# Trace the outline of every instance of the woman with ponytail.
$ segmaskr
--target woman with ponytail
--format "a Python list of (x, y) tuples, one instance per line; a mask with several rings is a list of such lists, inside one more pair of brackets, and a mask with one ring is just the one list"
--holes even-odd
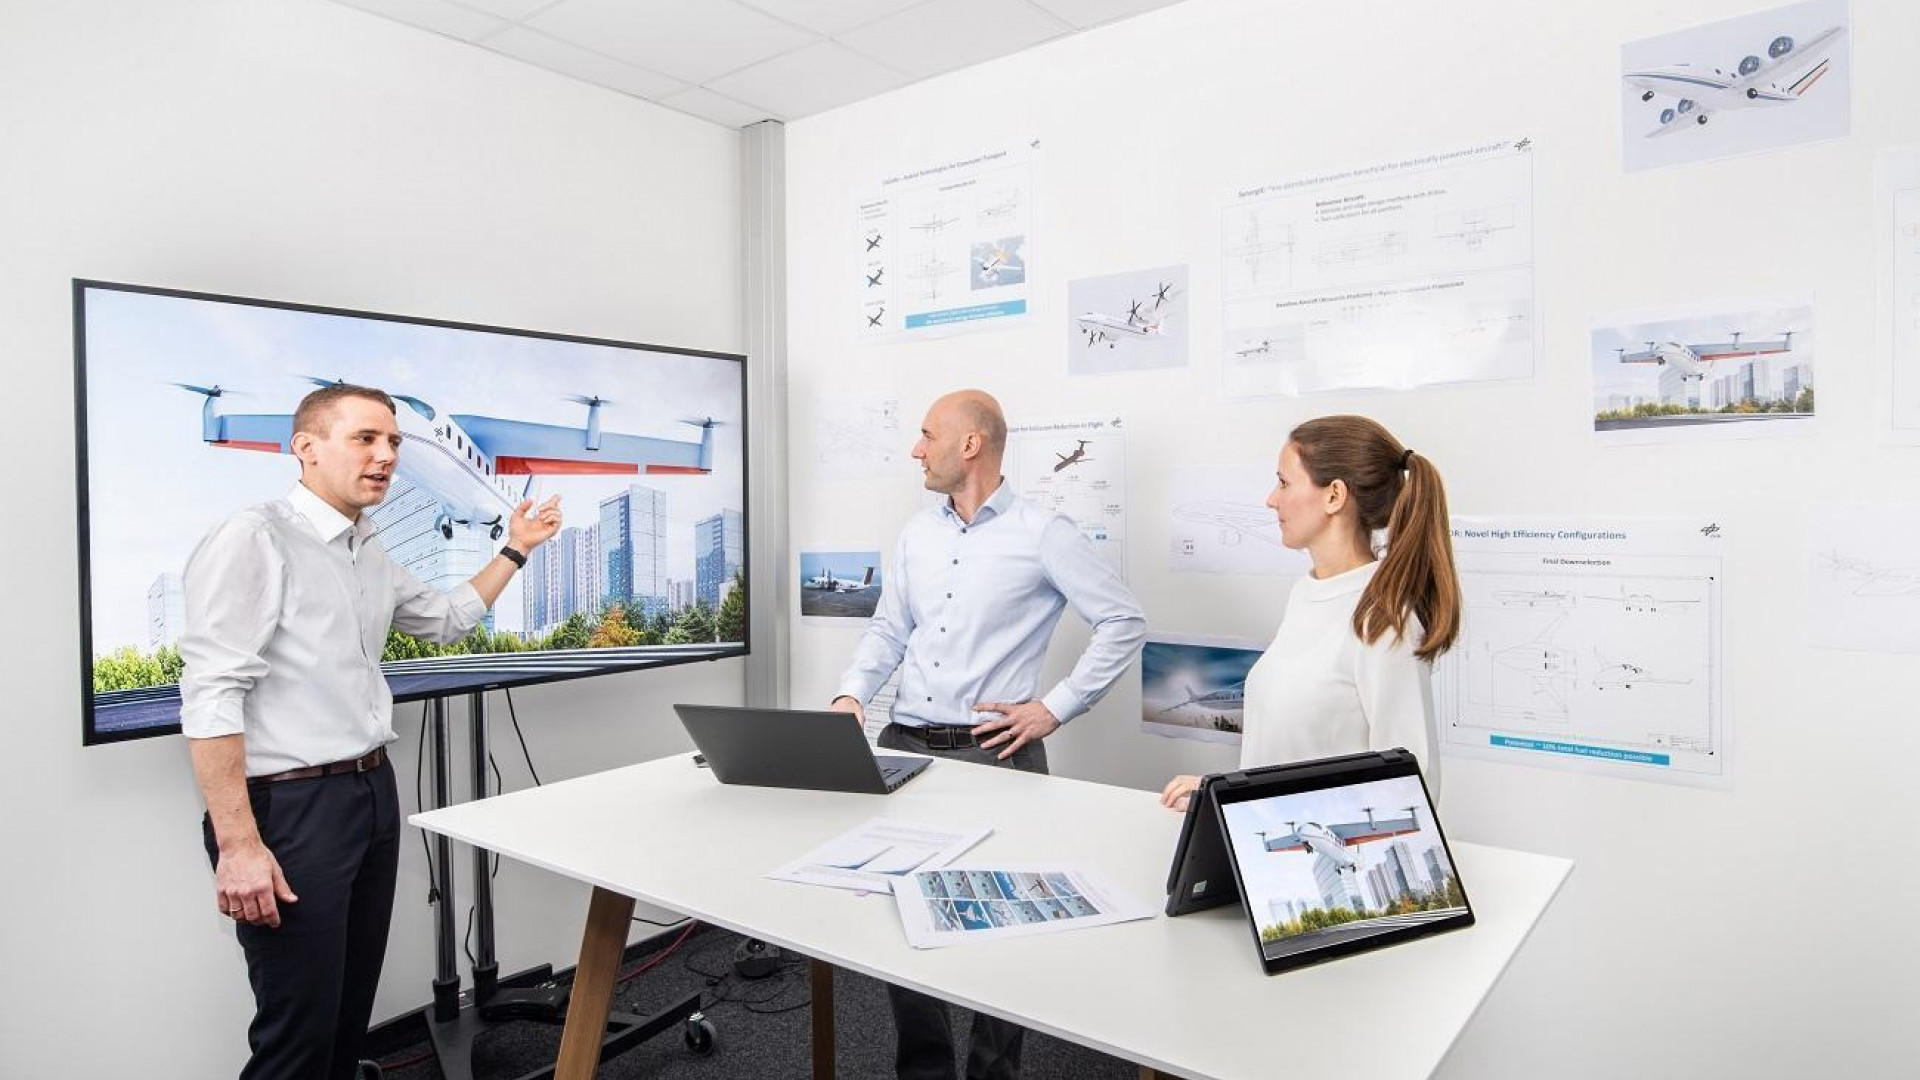
[[(1310, 554), (1312, 575), (1293, 587), (1277, 637), (1247, 676), (1241, 768), (1403, 746), (1417, 756), (1437, 800), (1439, 789), (1439, 760), (1430, 684), (1431, 662), (1453, 645), (1459, 630), (1460, 592), (1453, 562), (1445, 494), (1437, 468), (1369, 418), (1347, 415), (1314, 419), (1294, 429), (1279, 456), (1276, 486), (1265, 502), (1276, 514), (1284, 546)], [(1162, 804), (1182, 811), (1199, 778), (1180, 775), (1163, 789)], [(1374, 541), (1384, 531), (1384, 552)]]

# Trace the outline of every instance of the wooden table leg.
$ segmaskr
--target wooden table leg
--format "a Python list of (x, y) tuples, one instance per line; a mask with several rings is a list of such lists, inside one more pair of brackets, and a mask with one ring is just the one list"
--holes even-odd
[(596, 887), (591, 898), (554, 1076), (556, 1080), (592, 1080), (598, 1068), (601, 1048), (605, 1037), (615, 983), (618, 976), (635, 901), (631, 897)]
[(1165, 1073), (1151, 1067), (1143, 1065), (1139, 1067), (1140, 1080), (1177, 1080), (1171, 1074)]
[(811, 1038), (814, 1080), (834, 1080), (836, 1070), (833, 983), (834, 969), (831, 964), (815, 959), (809, 959), (810, 977), (812, 1032)]

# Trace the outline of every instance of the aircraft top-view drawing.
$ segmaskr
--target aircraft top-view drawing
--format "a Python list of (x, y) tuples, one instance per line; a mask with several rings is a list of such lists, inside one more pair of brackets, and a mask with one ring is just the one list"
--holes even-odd
[(1742, 342), (1743, 332), (1729, 333), (1729, 340), (1723, 342), (1693, 343), (1645, 341), (1645, 349), (1629, 352), (1624, 348), (1616, 349), (1621, 363), (1671, 366), (1680, 372), (1683, 379), (1704, 380), (1713, 364), (1720, 361), (1755, 357), (1791, 352), (1795, 330), (1784, 330), (1776, 341)]
[(1834, 25), (1801, 44), (1786, 35), (1777, 36), (1768, 44), (1765, 60), (1755, 53), (1745, 56), (1730, 70), (1684, 63), (1628, 72), (1624, 77), (1627, 84), (1640, 89), (1643, 103), (1661, 94), (1678, 100), (1661, 109), (1658, 126), (1645, 133), (1649, 138), (1705, 125), (1713, 112), (1796, 103), (1827, 72), (1830, 60), (1822, 58), (1844, 32), (1844, 27)]
[[(441, 502), (436, 528), (450, 540), (455, 524), (486, 527), (492, 540), (504, 534), (505, 516), (529, 493), (536, 475), (703, 475), (712, 472), (714, 419), (679, 420), (702, 431), (697, 442), (602, 432), (600, 410), (613, 402), (597, 396), (573, 396), (567, 399), (588, 408), (586, 427), (576, 428), (474, 415), (444, 414), (418, 397), (394, 394), (403, 448), (394, 471)], [(232, 414), (220, 412), (218, 401), (237, 392), (231, 388), (174, 383), (179, 387), (202, 396), (202, 440), (212, 447), (291, 454), (292, 414)], [(323, 387), (342, 381), (308, 376), (307, 381)], [(506, 477), (526, 477), (517, 484)]]
[(1335, 863), (1339, 871), (1351, 873), (1357, 870), (1357, 861), (1347, 848), (1370, 842), (1418, 832), (1421, 827), (1417, 818), (1417, 806), (1407, 806), (1407, 817), (1377, 820), (1371, 807), (1363, 808), (1366, 821), (1326, 825), (1314, 822), (1287, 822), (1291, 832), (1280, 836), (1270, 836), (1264, 832), (1259, 833), (1266, 852), (1309, 852), (1325, 856)]

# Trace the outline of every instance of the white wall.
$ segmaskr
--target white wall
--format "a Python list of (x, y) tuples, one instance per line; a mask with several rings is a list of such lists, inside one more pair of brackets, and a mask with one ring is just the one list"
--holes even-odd
[[(4, 2), (0, 14), (0, 315), (8, 420), (0, 426), (6, 504), (14, 515), (8, 613), (1, 635), (9, 745), (0, 808), (7, 864), (0, 902), (6, 961), (0, 968), (0, 1075), (200, 1078), (237, 1072), (251, 1003), (233, 932), (214, 912), (185, 745), (174, 738), (81, 749), (75, 569), (70, 278), (80, 276), (723, 350), (742, 347), (737, 134), (321, 0), (90, 0), (74, 3)], [(536, 762), (547, 781), (659, 756), (686, 746), (665, 705), (675, 700), (739, 701), (740, 660), (525, 690), (514, 695)], [(498, 877), (501, 970), (576, 958), (585, 891), (508, 861)], [(428, 1001), (433, 927), (418, 837), (409, 830), (378, 1017)], [(510, 788), (529, 782), (497, 694), (493, 744)], [(411, 807), (417, 706), (400, 707), (402, 801)], [(466, 849), (457, 849), (459, 915), (472, 897)], [(645, 829), (657, 822), (608, 822), (609, 829)]]
[[(1920, 17), (1899, 0), (1855, 0), (1853, 136), (1733, 162), (1620, 174), (1619, 43), (1752, 10), (1751, 2), (1540, 5), (1514, 0), (1319, 4), (1195, 1), (793, 124), (789, 134), (792, 542), (869, 542), (885, 550), (919, 499), (911, 463), (894, 483), (863, 486), (820, 473), (803, 451), (820, 392), (898, 391), (909, 430), (936, 393), (969, 384), (997, 392), (1015, 419), (1097, 411), (1129, 420), (1130, 578), (1158, 631), (1270, 636), (1291, 582), (1168, 574), (1163, 506), (1169, 466), (1268, 463), (1291, 425), (1318, 413), (1368, 412), (1442, 467), (1455, 513), (1714, 514), (1739, 534), (1727, 565), (1725, 648), (1732, 696), (1733, 782), (1728, 790), (1696, 790), (1471, 760), (1449, 760), (1446, 816), (1458, 838), (1570, 856), (1578, 865), (1566, 890), (1441, 1071), (1446, 1078), (1914, 1075), (1920, 951), (1904, 910), (1920, 879), (1901, 846), (1920, 817), (1896, 776), (1916, 758), (1911, 657), (1814, 651), (1802, 645), (1802, 537), (1812, 501), (1920, 501), (1920, 450), (1878, 446), (1872, 163), (1878, 146), (1920, 140), (1920, 74), (1908, 60)], [(1544, 347), (1528, 385), (1255, 402), (1224, 401), (1219, 390), (1219, 206), (1235, 188), (1525, 133), (1536, 139), (1538, 292)], [(1813, 289), (1823, 351), (1818, 439), (1600, 451), (1587, 431), (1589, 315), (1645, 305)], [(1032, 137), (1042, 141), (1032, 266), (1038, 310), (1023, 329), (864, 348), (853, 340), (852, 201), (882, 178)], [(1191, 371), (1066, 378), (1066, 280), (1188, 261), (1195, 310)], [(1227, 766), (1232, 754), (1138, 735), (1138, 676), (1129, 676), (1095, 712), (1054, 738), (1056, 771), (1155, 789), (1170, 773)], [(794, 625), (793, 700), (825, 701), (856, 634)], [(1061, 674), (1086, 637), (1069, 616), (1056, 640), (1049, 672)]]

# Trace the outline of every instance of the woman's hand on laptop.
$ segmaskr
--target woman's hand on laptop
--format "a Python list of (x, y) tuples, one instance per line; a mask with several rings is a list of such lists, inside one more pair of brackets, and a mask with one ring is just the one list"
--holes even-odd
[(862, 704), (852, 696), (843, 695), (834, 699), (829, 707), (831, 711), (837, 711), (847, 713), (857, 719), (863, 728), (865, 724), (864, 710)]
[(1198, 788), (1200, 777), (1193, 775), (1178, 775), (1169, 782), (1163, 790), (1160, 800), (1162, 805), (1177, 812), (1186, 812), (1191, 794)]

